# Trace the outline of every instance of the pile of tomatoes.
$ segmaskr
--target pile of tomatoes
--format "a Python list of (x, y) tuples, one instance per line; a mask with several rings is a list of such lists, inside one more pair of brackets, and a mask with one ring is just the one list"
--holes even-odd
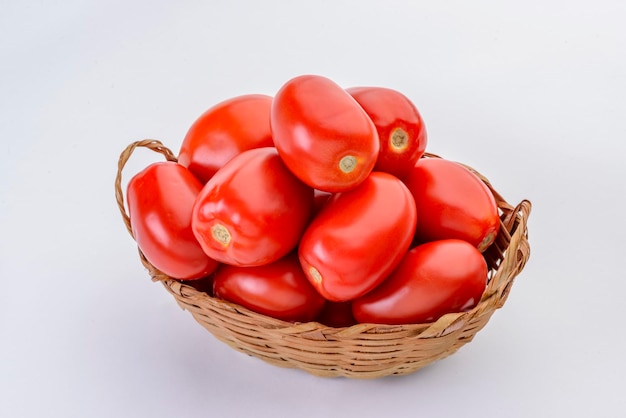
[(163, 273), (197, 287), (215, 297), (241, 305), (260, 313), (293, 322), (317, 321), (332, 326), (346, 326), (361, 322), (395, 324), (431, 322), (448, 312), (460, 312), (475, 307), (484, 292), (489, 271), (482, 253), (495, 240), (500, 221), (495, 198), (483, 182), (463, 165), (441, 158), (425, 157), (427, 134), (423, 120), (415, 105), (399, 91), (380, 87), (344, 88), (322, 75), (303, 75), (287, 81), (273, 97), (253, 94), (235, 97), (211, 107), (193, 123), (183, 141), (177, 161), (153, 163), (129, 180), (127, 196), (133, 235), (146, 259)]

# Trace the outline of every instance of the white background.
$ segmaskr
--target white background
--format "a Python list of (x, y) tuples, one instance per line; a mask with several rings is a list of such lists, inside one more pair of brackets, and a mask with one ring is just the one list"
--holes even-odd
[[(0, 0), (0, 417), (205, 417), (209, 416), (514, 417), (616, 417), (625, 415), (625, 244), (626, 34), (626, 3), (622, 1), (307, 1), (16, 1)], [(132, 140), (159, 138), (176, 153), (191, 122), (209, 107), (226, 98), (247, 93), (274, 94), (287, 79), (305, 73), (323, 74), (344, 86), (377, 85), (398, 89), (412, 99), (421, 111), (429, 132), (429, 151), (467, 163), (486, 175), (511, 204), (527, 198), (534, 203), (529, 225), (532, 256), (505, 305), (471, 343), (451, 357), (409, 376), (364, 381), (316, 378), (298, 370), (281, 369), (231, 350), (194, 322), (159, 285), (152, 283), (139, 261), (134, 241), (126, 232), (114, 200), (113, 185), (118, 155)], [(125, 179), (160, 156), (144, 150), (133, 155)]]

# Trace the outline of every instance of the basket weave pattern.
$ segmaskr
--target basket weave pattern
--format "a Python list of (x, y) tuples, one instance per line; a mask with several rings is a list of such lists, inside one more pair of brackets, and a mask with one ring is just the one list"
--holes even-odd
[[(523, 269), (530, 255), (527, 222), (531, 209), (531, 203), (525, 200), (514, 207), (506, 202), (485, 177), (470, 167), (466, 166), (481, 178), (493, 193), (501, 214), (500, 230), (496, 241), (484, 252), (489, 268), (489, 282), (480, 302), (470, 311), (445, 315), (433, 323), (391, 326), (372, 324), (359, 324), (343, 328), (334, 328), (314, 322), (294, 324), (253, 312), (241, 306), (214, 298), (160, 272), (139, 252), (140, 259), (154, 281), (159, 281), (183, 309), (191, 313), (195, 320), (218, 339), (237, 350), (278, 366), (298, 368), (315, 375), (328, 377), (375, 378), (390, 375), (401, 375), (411, 373), (435, 361), (449, 356), (471, 340), (487, 323), (493, 313), (504, 305), (515, 278)], [(176, 161), (175, 155), (160, 142), (155, 140), (144, 140), (131, 143), (120, 155), (115, 186), (116, 199), (128, 232), (132, 235), (130, 220), (126, 210), (121, 182), (123, 168), (136, 147), (145, 147), (161, 154), (169, 161)], [(424, 158), (439, 158), (430, 153)]]

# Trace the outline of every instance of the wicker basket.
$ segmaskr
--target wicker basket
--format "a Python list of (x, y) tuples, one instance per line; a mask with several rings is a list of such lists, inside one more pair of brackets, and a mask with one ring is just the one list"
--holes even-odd
[[(489, 268), (489, 282), (481, 300), (475, 308), (467, 312), (446, 314), (434, 323), (393, 326), (369, 324), (359, 324), (344, 328), (334, 328), (315, 322), (293, 324), (258, 314), (238, 305), (222, 301), (181, 282), (165, 275), (149, 263), (139, 250), (140, 258), (153, 280), (161, 283), (183, 309), (189, 311), (196, 321), (220, 340), (235, 349), (278, 366), (298, 368), (315, 375), (328, 377), (341, 376), (353, 378), (375, 378), (390, 375), (401, 375), (411, 373), (435, 361), (451, 355), (468, 342), (486, 325), (494, 311), (504, 305), (515, 277), (521, 272), (530, 255), (527, 226), (531, 203), (525, 200), (515, 206), (508, 204), (483, 176), (468, 167), (478, 175), (493, 192), (501, 213), (501, 226), (496, 242), (484, 252)], [(132, 236), (130, 221), (126, 211), (121, 183), (123, 168), (136, 147), (145, 147), (162, 154), (167, 160), (176, 161), (176, 156), (160, 142), (155, 140), (144, 140), (131, 143), (120, 156), (115, 184), (116, 199), (127, 229)], [(439, 158), (428, 153), (424, 158)]]

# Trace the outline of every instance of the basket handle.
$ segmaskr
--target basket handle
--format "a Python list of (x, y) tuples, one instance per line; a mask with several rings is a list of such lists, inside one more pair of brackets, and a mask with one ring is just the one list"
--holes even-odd
[(126, 164), (135, 150), (139, 147), (147, 148), (164, 156), (167, 161), (177, 162), (177, 158), (170, 149), (163, 145), (160, 141), (152, 139), (146, 139), (133, 142), (124, 149), (120, 155), (118, 162), (118, 167), (115, 182), (115, 193), (116, 201), (126, 227), (130, 235), (134, 237), (132, 231), (130, 218), (127, 212), (124, 200), (124, 194), (122, 190), (122, 173)]

